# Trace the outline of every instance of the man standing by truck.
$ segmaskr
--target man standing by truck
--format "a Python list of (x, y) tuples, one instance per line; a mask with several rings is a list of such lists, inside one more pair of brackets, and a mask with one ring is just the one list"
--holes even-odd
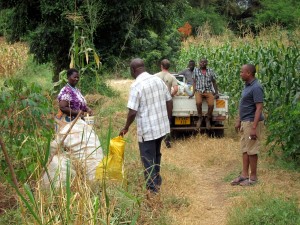
[(190, 60), (188, 66), (188, 68), (184, 70), (179, 72), (178, 75), (184, 75), (186, 83), (187, 83), (187, 88), (185, 90), (186, 93), (190, 96), (194, 95), (193, 94), (193, 93), (190, 89), (193, 85), (193, 75), (195, 66), (195, 62), (194, 60)]
[(203, 120), (202, 109), (202, 101), (204, 97), (207, 101), (208, 109), (205, 120), (206, 124), (206, 128), (211, 130), (211, 123), (212, 115), (214, 107), (214, 98), (219, 98), (218, 89), (216, 81), (216, 75), (212, 69), (208, 68), (207, 69), (208, 60), (204, 58), (200, 60), (199, 64), (199, 68), (195, 68), (194, 70), (193, 77), (193, 93), (192, 98), (195, 94), (196, 103), (199, 119), (197, 123), (197, 126), (199, 129)]
[(142, 59), (137, 58), (132, 60), (130, 64), (131, 76), (137, 80), (131, 85), (131, 88), (127, 106), (129, 110), (125, 127), (120, 131), (119, 135), (123, 136), (127, 133), (130, 126), (136, 117), (137, 120), (137, 133), (141, 159), (145, 168), (144, 176), (145, 175), (147, 190), (151, 193), (157, 193), (162, 182), (160, 174), (161, 150), (160, 152), (162, 139), (170, 130), (169, 122), (168, 118), (171, 117), (172, 111), (171, 109), (172, 99), (168, 91), (166, 86), (161, 79), (151, 75), (145, 71), (144, 63)]
[[(243, 163), (243, 169), (241, 175), (239, 176), (231, 182), (232, 185), (236, 185), (247, 186), (255, 184), (257, 181), (257, 165), (259, 149), (260, 149), (261, 133), (264, 118), (262, 113), (263, 107), (263, 89), (261, 85), (255, 77), (256, 70), (254, 65), (250, 64), (242, 65), (240, 75), (243, 81), (245, 81), (245, 85), (240, 102), (239, 109), (239, 116), (236, 123), (235, 128), (237, 132), (240, 131), (241, 135), (241, 147)], [(249, 176), (249, 166), (251, 171)]]
[[(174, 75), (173, 75), (168, 71), (170, 67), (170, 63), (168, 59), (163, 59), (161, 62), (161, 72), (154, 74), (156, 76), (163, 80), (167, 87), (172, 97), (174, 97), (178, 91), (178, 85), (177, 80)], [(167, 134), (164, 140), (167, 148), (171, 148), (171, 135), (169, 134)], [(168, 119), (171, 121), (171, 118)], [(173, 87), (173, 91), (172, 89)], [(172, 107), (173, 109), (173, 106)]]

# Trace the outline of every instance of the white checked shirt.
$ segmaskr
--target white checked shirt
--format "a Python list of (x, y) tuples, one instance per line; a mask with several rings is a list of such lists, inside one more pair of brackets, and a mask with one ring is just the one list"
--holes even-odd
[(172, 98), (169, 92), (167, 87), (161, 79), (146, 72), (144, 72), (138, 76), (135, 81), (131, 86), (129, 98), (127, 106), (130, 109), (137, 111), (136, 119), (137, 121), (137, 127), (138, 141), (140, 142), (154, 140), (159, 138), (165, 135), (170, 132), (170, 127), (167, 112), (166, 101), (170, 101)]

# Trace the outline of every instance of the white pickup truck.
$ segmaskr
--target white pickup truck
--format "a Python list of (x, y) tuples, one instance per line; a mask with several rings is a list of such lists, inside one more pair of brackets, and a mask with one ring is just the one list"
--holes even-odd
[[(195, 97), (191, 98), (181, 90), (179, 94), (173, 97), (173, 106), (171, 126), (171, 131), (177, 131), (206, 130), (205, 123), (204, 119), (199, 129), (196, 125), (198, 120), (198, 114), (196, 106)], [(211, 136), (218, 137), (224, 137), (224, 123), (227, 118), (228, 120), (228, 101), (229, 97), (225, 95), (220, 95), (220, 97), (214, 101), (214, 106), (213, 115), (211, 123), (212, 128), (207, 133)], [(202, 104), (202, 112), (204, 116), (207, 112), (207, 104), (205, 99)], [(185, 79), (183, 75), (178, 75), (174, 74), (177, 80), (181, 82), (185, 82)]]

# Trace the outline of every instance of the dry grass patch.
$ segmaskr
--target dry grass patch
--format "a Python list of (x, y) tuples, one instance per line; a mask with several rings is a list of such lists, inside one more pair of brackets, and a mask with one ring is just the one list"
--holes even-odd
[[(259, 181), (258, 185), (251, 187), (234, 187), (230, 185), (230, 181), (240, 173), (242, 167), (239, 138), (232, 127), (234, 125), (228, 125), (229, 129), (225, 130), (225, 138), (219, 139), (210, 138), (204, 135), (191, 135), (188, 137), (180, 137), (172, 141), (172, 149), (167, 149), (162, 142), (162, 168), (161, 170), (163, 182), (161, 189), (160, 200), (149, 206), (143, 197), (141, 200), (141, 213), (138, 224), (178, 224), (182, 225), (205, 224), (226, 224), (228, 220), (228, 211), (246, 201), (249, 196), (254, 196), (257, 192), (272, 193), (276, 196), (288, 191), (288, 197), (300, 197), (300, 192), (299, 173), (271, 167), (272, 161), (265, 156), (266, 150), (264, 150), (259, 159), (258, 174), (259, 172)], [(125, 167), (130, 188), (133, 193), (138, 193), (139, 197), (145, 195), (143, 172), (143, 168), (140, 161), (137, 142), (136, 127), (134, 122), (126, 136), (128, 141), (125, 152)], [(113, 126), (115, 130), (119, 130), (125, 124), (127, 112), (126, 105), (128, 99), (129, 87), (133, 80), (118, 80), (116, 81), (111, 81), (110, 85), (120, 91), (120, 98), (105, 103), (104, 106), (107, 107), (123, 102), (123, 106), (111, 115), (113, 119)]]
[(9, 77), (24, 66), (27, 60), (28, 56), (28, 46), (24, 43), (19, 43), (11, 44), (11, 45), (5, 42), (4, 38), (0, 38), (0, 77), (4, 77), (7, 78)]

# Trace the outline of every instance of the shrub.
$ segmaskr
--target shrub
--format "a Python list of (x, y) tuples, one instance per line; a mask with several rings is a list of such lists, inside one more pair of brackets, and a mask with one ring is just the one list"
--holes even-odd
[[(52, 109), (52, 103), (49, 97), (42, 94), (42, 90), (40, 86), (34, 83), (27, 85), (22, 79), (11, 79), (5, 81), (0, 93), (0, 122), (1, 136), (5, 143), (15, 168), (18, 179), (22, 181), (26, 180), (33, 172), (40, 162), (44, 162), (45, 159), (48, 140), (52, 139), (52, 133), (54, 129), (53, 120), (51, 119)], [(2, 163), (2, 169), (7, 172), (7, 167), (5, 163)]]
[(300, 125), (300, 102), (299, 102), (288, 105), (282, 105), (277, 108), (268, 115), (268, 129), (269, 133), (268, 135), (267, 142), (271, 147), (270, 153), (274, 153), (276, 146), (280, 146), (282, 150), (283, 156), (286, 159), (293, 159), (293, 161), (300, 163), (300, 142), (299, 144), (300, 136), (300, 131), (299, 133)]

